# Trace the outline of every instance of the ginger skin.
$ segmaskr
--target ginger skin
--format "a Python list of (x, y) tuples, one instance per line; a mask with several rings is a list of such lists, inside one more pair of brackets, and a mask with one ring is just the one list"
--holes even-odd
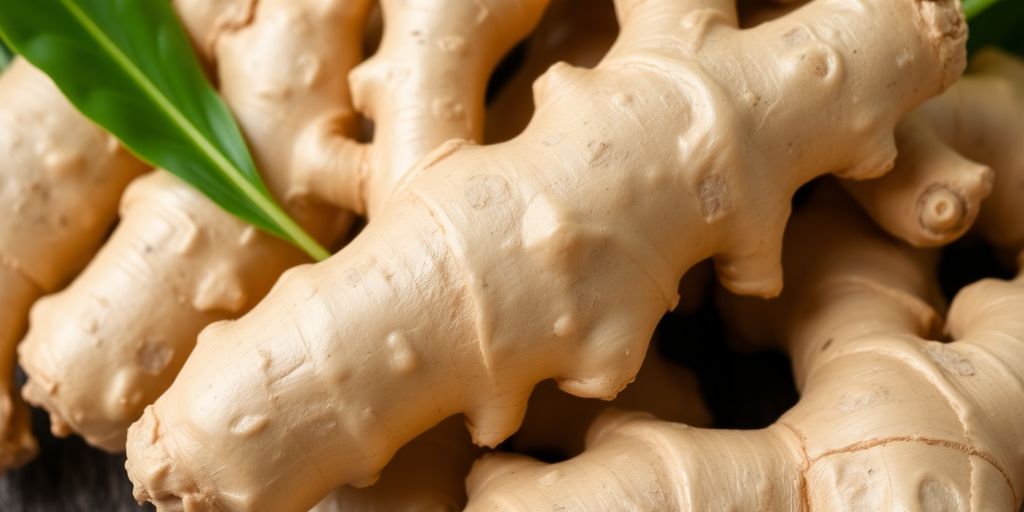
[(613, 6), (610, 1), (572, 0), (558, 0), (546, 10), (544, 17), (525, 45), (525, 58), (520, 68), (488, 105), (484, 139), (490, 144), (507, 141), (520, 134), (529, 122), (534, 110), (532, 85), (549, 67), (558, 62), (565, 62), (575, 67), (592, 68), (600, 61), (614, 42), (618, 29)]
[[(200, 330), (211, 322), (240, 315), (262, 298), (284, 270), (307, 260), (299, 251), (224, 212), (198, 192), (162, 170), (133, 182), (121, 205), (122, 221), (96, 258), (66, 290), (41, 300), (32, 313), (31, 327), (20, 349), (20, 361), (30, 378), (22, 393), (29, 402), (47, 408), (55, 435), (81, 434), (90, 444), (109, 451), (123, 451), (128, 426), (169, 386), (191, 351)], [(322, 166), (334, 143), (355, 131), (357, 118), (351, 106), (345, 73), (360, 61), (361, 27), (369, 1), (323, 1), (263, 0), (249, 12), (240, 2), (176, 1), (181, 13), (202, 13), (212, 26), (185, 22), (194, 40), (210, 42), (208, 60), (217, 72), (219, 88), (250, 143), (257, 165), (272, 192), (301, 224), (322, 243), (329, 244), (348, 231), (352, 217), (315, 200), (295, 185), (308, 168)], [(228, 23), (239, 16), (245, 23)]]
[(785, 242), (787, 287), (781, 298), (761, 307), (747, 299), (729, 304), (731, 322), (783, 344), (793, 358), (798, 387), (803, 390), (800, 402), (771, 427), (757, 431), (704, 430), (657, 420), (643, 414), (616, 412), (601, 417), (590, 430), (587, 450), (579, 458), (551, 466), (513, 456), (491, 456), (477, 463), (469, 478), (470, 511), (565, 510), (1017, 510), (1024, 487), (1024, 465), (1018, 456), (1024, 428), (1019, 416), (1024, 339), (1018, 315), (1024, 305), (1024, 274), (1013, 281), (986, 280), (966, 288), (956, 297), (949, 316), (949, 332), (956, 341), (947, 345), (931, 340), (938, 333), (939, 318), (929, 304), (937, 294), (932, 253), (917, 252), (885, 236), (859, 218), (853, 206), (831, 196), (794, 218)]
[[(845, 176), (872, 177), (888, 170), (894, 155), (892, 131), (899, 117), (955, 80), (962, 70), (965, 29), (957, 1), (819, 0), (787, 16), (746, 31), (737, 31), (733, 1), (620, 1), (615, 4), (623, 31), (609, 55), (589, 72), (555, 64), (536, 84), (537, 112), (524, 133), (507, 143), (485, 148), (450, 143), (428, 157), (390, 193), (364, 231), (330, 260), (287, 272), (264, 301), (239, 320), (208, 327), (174, 383), (128, 432), (128, 469), (139, 497), (165, 510), (302, 510), (342, 483), (371, 480), (402, 445), (448, 416), (463, 413), (476, 443), (493, 446), (517, 430), (531, 389), (541, 380), (555, 378), (563, 390), (582, 397), (613, 397), (635, 376), (658, 318), (675, 304), (678, 279), (691, 265), (714, 254), (720, 279), (738, 292), (771, 296), (781, 289), (780, 238), (792, 191), (815, 176), (838, 169)], [(524, 2), (503, 2), (523, 9), (501, 9), (503, 27), (530, 15)]]
[[(573, 397), (560, 391), (553, 381), (545, 381), (533, 391), (522, 426), (507, 444), (514, 450), (574, 455), (581, 452), (587, 425), (603, 410), (610, 406), (647, 411), (663, 419), (701, 426), (710, 425), (710, 415), (701, 398), (695, 374), (654, 354), (647, 357), (634, 382), (612, 402)], [(460, 419), (453, 415), (400, 449), (383, 470), (378, 481), (365, 488), (346, 486), (336, 489), (309, 512), (392, 512), (432, 510), (461, 510), (467, 505), (464, 482), (473, 461), (484, 452), (472, 443)], [(593, 6), (590, 0), (565, 0), (549, 10), (527, 44), (530, 48), (526, 62), (496, 100), (488, 104), (486, 132), (507, 138), (522, 131), (532, 111), (531, 82), (555, 61), (562, 60), (574, 65), (593, 66), (614, 40), (614, 14), (610, 3), (603, 4), (588, 16), (578, 16), (581, 5)], [(590, 31), (598, 23), (611, 30)]]
[[(978, 217), (977, 229), (999, 246), (1020, 246), (1024, 236), (1024, 227), (1014, 220), (1015, 209), (1008, 198), (1019, 191), (1018, 183), (1024, 178), (1024, 161), (1016, 147), (1016, 136), (1024, 127), (1021, 115), (1024, 109), (1024, 63), (1020, 59), (989, 48), (976, 56), (967, 75), (943, 94), (926, 102), (901, 123), (897, 130), (897, 139), (900, 155), (892, 172), (878, 179), (843, 183), (865, 210), (890, 233), (918, 246), (932, 246), (946, 243), (963, 234)], [(985, 201), (990, 193), (998, 197)]]
[(468, 434), (458, 418), (452, 417), (418, 437), (398, 451), (394, 458), (383, 471), (379, 480), (364, 488), (346, 486), (336, 489), (313, 508), (309, 512), (406, 512), (462, 510), (466, 503), (465, 479), (473, 462), (483, 450), (472, 444)]
[(975, 57), (968, 74), (941, 95), (926, 102), (897, 127), (897, 143), (900, 153), (893, 171), (878, 179), (858, 182), (844, 182), (844, 186), (876, 221), (891, 234), (918, 246), (930, 246), (948, 243), (972, 227), (995, 245), (1013, 250), (1024, 245), (1024, 222), (1020, 221), (1013, 199), (1024, 179), (1024, 159), (1017, 147), (1017, 136), (1024, 128), (1024, 60), (994, 49), (985, 49)]
[[(940, 97), (936, 110), (943, 109), (942, 103), (947, 102), (953, 115), (962, 114), (971, 124), (958, 124), (959, 130), (975, 129), (975, 144), (967, 145), (961, 150), (966, 158), (989, 165), (994, 171), (991, 194), (984, 201), (972, 229), (995, 246), (1018, 255), (1024, 248), (1024, 220), (1019, 193), (1024, 185), (1024, 157), (1016, 134), (1024, 133), (1024, 60), (996, 50), (986, 50), (979, 53), (972, 62), (972, 75), (948, 94)], [(953, 136), (967, 139), (966, 134), (960, 132)]]
[[(549, 382), (542, 383), (534, 392), (522, 427), (508, 443), (515, 450), (539, 450), (547, 452), (574, 455), (581, 451), (586, 429), (592, 419), (609, 406), (646, 411), (664, 419), (702, 426), (710, 424), (710, 416), (701, 398), (695, 376), (686, 369), (669, 362), (655, 353), (645, 360), (634, 384), (612, 402), (577, 398), (561, 392)], [(475, 459), (484, 452), (473, 444), (460, 418), (452, 416), (418, 437), (400, 449), (382, 472), (379, 480), (364, 489), (346, 486), (336, 489), (309, 512), (402, 512), (462, 510), (466, 504), (465, 480)]]
[[(598, 400), (572, 397), (545, 382), (534, 391), (522, 427), (508, 443), (516, 451), (531, 450), (572, 455), (580, 453), (589, 422), (609, 406), (645, 411), (667, 420), (684, 422), (691, 425), (706, 426), (710, 423), (710, 415), (702, 401), (694, 374), (653, 353), (645, 362), (637, 377), (637, 381), (610, 403)], [(365, 488), (346, 486), (336, 489), (309, 512), (405, 512), (462, 510), (466, 504), (465, 480), (473, 463), (484, 451), (472, 443), (462, 421), (454, 415), (418, 437), (400, 449), (384, 469), (378, 481)]]
[(3, 306), (0, 310), (0, 395), (0, 472), (20, 466), (33, 458), (38, 450), (37, 443), (31, 432), (30, 413), (27, 406), (16, 392), (14, 379), (15, 369), (16, 344), (23, 332), (27, 314), (32, 303), (41, 293), (38, 287), (23, 275), (5, 265), (0, 265), (0, 297), (3, 301)]
[(96, 250), (116, 216), (118, 199), (130, 180), (146, 168), (120, 147), (117, 141), (79, 114), (67, 101), (47, 76), (22, 59), (16, 59), (0, 76), (0, 147), (4, 147), (4, 158), (0, 164), (0, 202), (4, 210), (0, 217), (0, 311), (0, 471), (23, 464), (35, 454), (37, 447), (30, 431), (28, 409), (17, 393), (14, 382), (16, 346), (24, 332), (29, 309), (37, 298), (62, 286), (83, 267)]

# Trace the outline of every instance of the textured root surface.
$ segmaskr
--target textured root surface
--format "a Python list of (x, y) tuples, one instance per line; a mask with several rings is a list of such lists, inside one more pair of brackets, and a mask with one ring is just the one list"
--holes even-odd
[[(433, 151), (409, 173), (394, 165), (402, 177), (396, 190), (370, 190), (373, 219), (354, 241), (328, 261), (290, 271), (261, 304), (239, 320), (206, 328), (193, 356), (175, 382), (129, 434), (130, 471), (140, 497), (182, 497), (201, 509), (306, 506), (338, 484), (371, 480), (400, 447), (447, 416), (463, 412), (476, 442), (494, 446), (515, 431), (535, 383), (553, 377), (563, 390), (582, 397), (614, 397), (636, 374), (657, 320), (677, 302), (680, 274), (698, 261), (714, 255), (720, 279), (734, 291), (763, 296), (777, 295), (781, 286), (781, 236), (793, 191), (811, 178), (836, 169), (846, 176), (875, 176), (889, 169), (894, 154), (893, 127), (904, 113), (951, 82), (962, 68), (964, 29), (956, 1), (822, 0), (750, 31), (736, 31), (731, 2), (622, 2), (617, 5), (624, 29), (607, 57), (591, 71), (556, 64), (536, 84), (538, 112), (524, 133), (507, 143), (485, 148), (454, 141)], [(387, 58), (375, 58), (355, 72), (353, 83), (372, 84), (385, 77)], [(373, 102), (373, 91), (356, 87), (357, 104), (373, 115), (401, 103)], [(457, 34), (408, 32), (411, 48), (432, 48), (424, 42)], [(393, 112), (376, 125), (392, 136), (402, 133)], [(472, 19), (482, 34), (493, 9)], [(399, 57), (386, 34), (380, 55)], [(508, 12), (524, 13), (529, 2), (510, 2)], [(161, 423), (169, 426), (151, 435), (144, 426)], [(170, 473), (153, 473), (162, 460)]]
[(0, 439), (0, 472), (23, 464), (35, 456), (37, 449), (36, 441), (31, 432), (29, 409), (18, 393), (14, 381), (14, 373), (16, 354), (15, 347), (24, 330), (25, 319), (31, 304), (42, 292), (20, 273), (0, 263), (0, 313)]

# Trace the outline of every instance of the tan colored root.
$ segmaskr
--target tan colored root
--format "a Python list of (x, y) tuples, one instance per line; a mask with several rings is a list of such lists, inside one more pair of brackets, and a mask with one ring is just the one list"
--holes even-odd
[(23, 464), (34, 457), (38, 449), (36, 441), (31, 433), (29, 410), (17, 392), (14, 381), (16, 345), (24, 331), (29, 308), (34, 300), (41, 295), (41, 290), (20, 273), (0, 263), (0, 316), (0, 397), (0, 472)]
[[(540, 452), (575, 455), (582, 451), (587, 427), (598, 414), (609, 407), (615, 407), (646, 411), (666, 420), (684, 422), (697, 426), (710, 425), (710, 414), (702, 401), (694, 374), (656, 355), (648, 358), (638, 374), (636, 382), (611, 402), (573, 397), (562, 392), (549, 382), (543, 383), (534, 391), (522, 427), (506, 446), (516, 451)], [(343, 487), (334, 491), (309, 512), (390, 512), (432, 510), (462, 510), (466, 504), (464, 481), (473, 461), (484, 451), (473, 445), (459, 417), (452, 417), (418, 437), (398, 451), (383, 471), (378, 481), (366, 488)]]
[[(483, 134), (484, 100), (488, 76), (501, 57), (537, 23), (544, 0), (481, 0), (469, 3), (431, 0), (385, 0), (380, 3), (386, 22), (383, 38), (378, 53), (354, 69), (350, 78), (356, 108), (375, 122), (373, 145), (367, 149), (351, 143), (340, 146), (331, 166), (323, 166), (305, 174), (299, 186), (326, 201), (373, 217), (403, 184), (417, 162), (444, 143), (480, 142)], [(503, 15), (512, 16), (507, 20), (500, 20)]]
[(4, 148), (4, 157), (0, 165), (0, 204), (4, 210), (0, 215), (0, 471), (24, 463), (34, 455), (37, 447), (30, 431), (28, 410), (14, 388), (15, 348), (24, 332), (30, 306), (40, 296), (61, 287), (89, 260), (117, 215), (117, 201), (130, 179), (144, 171), (144, 166), (122, 150), (115, 140), (79, 114), (67, 101), (47, 76), (22, 59), (17, 59), (0, 75), (0, 148)]
[[(897, 143), (900, 153), (893, 171), (878, 179), (859, 182), (844, 182), (844, 186), (873, 218), (890, 233), (919, 246), (942, 245), (958, 237), (976, 223), (978, 232), (998, 246), (1013, 248), (1024, 245), (1024, 224), (1015, 210), (1012, 199), (1024, 177), (1024, 161), (1018, 149), (1017, 134), (1024, 130), (1024, 63), (1020, 59), (990, 48), (980, 53), (972, 63), (971, 72), (942, 95), (926, 102), (897, 128)], [(995, 197), (985, 202), (990, 193)]]
[(530, 121), (533, 113), (533, 84), (549, 67), (558, 62), (563, 62), (580, 68), (592, 68), (600, 61), (613, 43), (618, 31), (613, 5), (610, 0), (558, 0), (550, 7), (539, 25), (525, 45), (525, 60), (519, 69), (488, 106), (484, 139), (490, 144), (507, 141), (520, 134)]
[(0, 249), (0, 261), (22, 274), (46, 293), (63, 285), (87, 263), (116, 217), (119, 196), (130, 180), (143, 172), (144, 166), (121, 148), (115, 139), (81, 116), (67, 101), (49, 78), (22, 59), (16, 59), (0, 78), (0, 147), (5, 147), (5, 157), (0, 168), (0, 199), (6, 211), (0, 217), (3, 245)]
[[(949, 344), (932, 341), (940, 322), (928, 303), (936, 293), (930, 254), (915, 252), (877, 233), (833, 196), (794, 219), (786, 240), (787, 287), (772, 315), (753, 315), (753, 321), (790, 351), (802, 396), (799, 403), (775, 424), (761, 431), (720, 431), (696, 429), (626, 412), (604, 415), (591, 429), (587, 451), (576, 459), (552, 466), (523, 459), (493, 456), (477, 464), (469, 479), (470, 510), (711, 510), (1017, 510), (1024, 487), (1024, 464), (1015, 454), (1024, 448), (1019, 411), (1024, 343), (1019, 314), (1024, 305), (1024, 276), (1010, 282), (986, 280), (961, 291), (950, 312), (950, 332), (957, 341)], [(751, 302), (733, 304), (732, 323), (747, 321)]]
[[(1018, 246), (1024, 244), (1024, 222), (1017, 219), (1007, 197), (1019, 191), (1017, 184), (1024, 178), (1024, 162), (1017, 147), (1017, 133), (1024, 129), (1024, 63), (1018, 58), (993, 50), (986, 50), (976, 57), (970, 73), (942, 95), (927, 102), (902, 123), (897, 132), (900, 154), (894, 171), (879, 179), (860, 182), (845, 182), (845, 186), (872, 217), (889, 232), (916, 245), (928, 246), (946, 243), (963, 234), (978, 219), (978, 230), (999, 246)], [(991, 193), (998, 196), (983, 204), (994, 204), (981, 209), (982, 202)]]
[[(563, 390), (582, 397), (612, 397), (635, 376), (658, 318), (675, 304), (679, 279), (688, 267), (714, 254), (720, 279), (737, 292), (772, 296), (781, 288), (781, 233), (792, 192), (808, 179), (836, 169), (846, 176), (875, 176), (887, 170), (894, 156), (893, 127), (906, 112), (956, 79), (962, 69), (965, 31), (958, 1), (820, 0), (787, 16), (747, 31), (736, 31), (732, 2), (621, 1), (616, 4), (623, 31), (607, 57), (591, 71), (555, 64), (536, 84), (538, 110), (524, 133), (509, 142), (485, 148), (450, 143), (430, 154), (396, 187), (368, 195), (385, 194), (380, 209), (358, 237), (330, 260), (286, 273), (268, 297), (238, 321), (210, 326), (175, 382), (129, 431), (128, 468), (139, 496), (166, 510), (306, 509), (337, 485), (373, 478), (400, 447), (448, 416), (464, 412), (476, 443), (493, 446), (517, 430), (533, 385), (554, 377)], [(488, 12), (509, 28), (539, 17), (539, 6), (498, 1)], [(431, 33), (427, 43), (467, 34), (463, 25), (455, 33)]]
[(897, 129), (897, 145), (899, 153), (894, 170), (881, 178), (863, 181), (845, 181), (844, 186), (872, 217), (894, 235), (920, 247), (940, 246), (951, 242), (967, 231), (977, 216), (981, 202), (992, 190), (993, 173), (990, 168), (967, 159), (943, 142), (923, 114), (914, 113), (902, 122)]
[(988, 165), (995, 171), (991, 194), (984, 202), (974, 227), (975, 231), (996, 246), (1018, 254), (1024, 246), (1024, 213), (1019, 193), (1024, 185), (1024, 152), (1020, 147), (1018, 135), (1024, 131), (1024, 59), (991, 49), (979, 53), (972, 63), (972, 78), (956, 88), (953, 93), (942, 98), (959, 106), (955, 111), (963, 112), (972, 123), (968, 125), (955, 124), (958, 130), (954, 136), (966, 140), (970, 137), (966, 130), (976, 129), (974, 144), (964, 146), (963, 153), (968, 158)]
[(22, 391), (27, 401), (50, 410), (52, 431), (60, 437), (76, 432), (93, 445), (109, 451), (123, 451), (127, 427), (169, 386), (192, 349), (198, 332), (211, 322), (240, 315), (267, 292), (281, 271), (304, 261), (302, 254), (226, 213), (188, 185), (166, 172), (159, 171), (133, 182), (122, 199), (122, 223), (87, 268), (67, 289), (39, 301), (33, 310), (30, 332), (20, 347), (21, 363), (30, 379)]
[[(136, 181), (122, 203), (122, 222), (90, 266), (63, 292), (40, 301), (20, 353), (29, 381), (22, 392), (28, 401), (48, 409), (55, 435), (81, 434), (89, 443), (109, 451), (123, 450), (128, 426), (169, 386), (194, 346), (197, 335), (208, 323), (241, 315), (264, 296), (283, 271), (307, 260), (296, 248), (255, 230), (222, 210), (192, 188), (161, 171)], [(351, 217), (314, 200), (307, 192), (291, 186), (308, 169), (328, 165), (324, 159), (356, 129), (355, 114), (351, 107), (344, 72), (360, 60), (361, 26), (369, 1), (323, 1), (263, 0), (248, 13), (239, 2), (196, 3), (182, 0), (177, 3), (181, 12), (203, 14), (197, 21), (234, 20), (215, 23), (216, 35), (193, 33), (194, 38), (211, 41), (209, 58), (215, 62), (220, 89), (250, 142), (257, 164), (273, 193), (321, 243), (330, 244), (349, 228)]]
[(309, 512), (393, 512), (454, 511), (462, 509), (467, 501), (464, 480), (474, 460), (483, 451), (472, 443), (459, 418), (453, 416), (423, 434), (398, 451), (376, 482), (367, 488), (343, 487), (335, 490)]
[[(509, 441), (508, 448), (519, 451), (536, 451), (574, 455), (582, 450), (587, 427), (600, 412), (610, 406), (647, 411), (661, 418), (701, 426), (710, 424), (710, 416), (703, 403), (693, 373), (653, 354), (640, 370), (636, 382), (611, 402), (572, 397), (545, 382), (534, 391), (522, 428)], [(451, 417), (415, 439), (397, 452), (376, 481), (366, 488), (346, 487), (336, 489), (309, 512), (391, 512), (434, 510), (462, 510), (466, 504), (464, 481), (473, 462), (483, 451), (472, 443), (459, 417)]]

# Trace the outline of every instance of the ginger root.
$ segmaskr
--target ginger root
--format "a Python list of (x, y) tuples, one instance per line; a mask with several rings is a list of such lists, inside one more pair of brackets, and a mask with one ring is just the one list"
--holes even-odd
[[(174, 383), (128, 432), (128, 470), (139, 498), (166, 510), (303, 510), (340, 484), (371, 480), (401, 446), (450, 415), (463, 413), (476, 443), (493, 446), (517, 430), (532, 386), (553, 377), (563, 390), (582, 397), (612, 397), (635, 376), (658, 318), (675, 304), (679, 279), (691, 265), (714, 254), (720, 279), (738, 292), (771, 296), (781, 289), (780, 246), (791, 193), (802, 183), (832, 170), (849, 177), (874, 177), (889, 169), (894, 156), (893, 129), (899, 117), (955, 80), (963, 69), (965, 28), (957, 1), (819, 0), (784, 17), (749, 30), (737, 30), (733, 1), (620, 0), (615, 4), (622, 31), (611, 51), (593, 71), (556, 64), (536, 84), (537, 113), (520, 137), (488, 148), (456, 143), (441, 146), (387, 191), (374, 190), (377, 179), (365, 180), (371, 222), (348, 246), (323, 263), (295, 268), (283, 276), (269, 296), (239, 320), (210, 325)], [(491, 0), (475, 19), (493, 34), (526, 29), (540, 13), (543, 1)], [(460, 39), (472, 51), (464, 32), (480, 25), (462, 23), (443, 32), (422, 33), (425, 48)], [(394, 11), (385, 4), (385, 55)], [(356, 86), (356, 101), (372, 118), (382, 111), (361, 100)]]
[(62, 286), (83, 267), (95, 251), (116, 217), (118, 199), (130, 180), (146, 168), (121, 148), (117, 141), (79, 114), (45, 75), (19, 57), (0, 76), (0, 143), (5, 155), (0, 165), (0, 203), (5, 211), (0, 216), (0, 381), (0, 471), (23, 464), (34, 455), (37, 448), (30, 431), (28, 410), (14, 388), (15, 348), (24, 331), (29, 309), (37, 298)]
[[(464, 481), (473, 462), (484, 451), (473, 445), (459, 417), (450, 417), (400, 449), (382, 472), (379, 480), (364, 488), (346, 486), (336, 489), (309, 512), (392, 512), (432, 510), (462, 510), (466, 504)], [(509, 442), (509, 447), (518, 450), (537, 451), (574, 455), (580, 451), (587, 426), (598, 413), (609, 406), (622, 407), (650, 412), (662, 418), (694, 425), (710, 424), (709, 413), (703, 404), (694, 374), (652, 353), (638, 374), (637, 381), (611, 403), (577, 398), (562, 393), (553, 386), (541, 385), (534, 392), (522, 427)]]
[(559, 0), (549, 7), (541, 21), (525, 44), (525, 56), (524, 61), (513, 77), (502, 88), (488, 106), (485, 130), (485, 140), (490, 144), (507, 141), (520, 134), (529, 122), (534, 110), (533, 99), (533, 84), (549, 67), (558, 62), (564, 62), (575, 67), (592, 68), (600, 61), (614, 42), (618, 29), (613, 6), (610, 1), (574, 0)]
[[(893, 171), (878, 179), (843, 183), (865, 210), (890, 233), (920, 247), (945, 244), (962, 235), (978, 219), (978, 229), (999, 245), (1019, 245), (1024, 238), (1024, 227), (1014, 220), (1015, 211), (1007, 197), (1015, 195), (1024, 172), (1024, 162), (1015, 148), (1017, 136), (1024, 128), (1024, 62), (998, 50), (986, 49), (975, 57), (968, 74), (943, 94), (926, 102), (901, 123), (897, 130), (897, 143), (900, 153)], [(1001, 196), (985, 203), (994, 206), (981, 206), (990, 193)]]
[(617, 412), (602, 416), (591, 428), (587, 450), (574, 460), (550, 466), (519, 457), (491, 456), (476, 464), (469, 479), (470, 511), (523, 510), (1017, 510), (1024, 487), (1024, 464), (1018, 455), (1024, 447), (1020, 407), (1024, 332), (1018, 315), (1024, 306), (1024, 273), (1013, 281), (984, 280), (960, 292), (950, 310), (948, 330), (955, 343), (934, 342), (941, 321), (931, 304), (937, 295), (932, 253), (916, 252), (884, 236), (860, 219), (846, 202), (831, 195), (794, 218), (785, 242), (787, 287), (781, 298), (759, 308), (751, 300), (731, 302), (731, 322), (783, 344), (794, 360), (794, 372), (803, 394), (798, 404), (770, 427), (756, 431), (703, 430), (657, 420), (643, 414)]
[(461, 510), (466, 504), (466, 494), (464, 481), (474, 460), (480, 455), (481, 449), (472, 444), (468, 434), (458, 418), (453, 417), (441, 423), (403, 447), (383, 471), (378, 481), (372, 483), (369, 487), (359, 488), (348, 486), (338, 488), (312, 508), (309, 512), (391, 512), (452, 511)]
[[(636, 382), (612, 402), (575, 398), (559, 391), (554, 386), (540, 385), (534, 392), (522, 427), (510, 441), (508, 447), (512, 449), (574, 455), (580, 452), (588, 424), (602, 410), (610, 406), (646, 411), (665, 419), (703, 426), (710, 423), (709, 413), (702, 402), (693, 373), (652, 353), (638, 374)], [(392, 512), (432, 510), (461, 510), (466, 506), (465, 479), (473, 462), (484, 451), (473, 445), (459, 417), (450, 417), (400, 449), (382, 472), (379, 480), (364, 488), (346, 486), (336, 489), (309, 512)]]
[[(121, 205), (122, 221), (100, 253), (66, 290), (40, 301), (33, 312), (31, 327), (20, 349), (20, 360), (30, 378), (22, 393), (32, 403), (47, 408), (55, 435), (80, 434), (91, 444), (110, 451), (123, 451), (128, 426), (168, 387), (192, 349), (198, 332), (210, 322), (242, 314), (260, 299), (284, 270), (307, 260), (299, 251), (235, 218), (171, 175), (160, 171), (134, 182)], [(294, 217), (322, 243), (336, 240), (349, 229), (351, 217), (311, 199), (309, 195), (292, 188), (305, 167), (318, 166), (334, 141), (356, 130), (344, 73), (360, 60), (361, 27), (369, 2), (320, 1), (206, 2), (180, 0), (176, 3), (195, 41), (206, 41), (207, 59), (214, 61), (220, 89), (252, 145), (254, 157), (270, 188)], [(198, 14), (211, 25), (196, 25), (187, 13)]]

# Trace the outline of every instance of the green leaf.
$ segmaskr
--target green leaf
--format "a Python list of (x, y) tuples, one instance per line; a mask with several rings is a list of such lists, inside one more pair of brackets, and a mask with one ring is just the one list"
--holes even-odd
[(329, 254), (295, 223), (273, 199), (258, 172), (242, 135), (229, 110), (206, 79), (175, 12), (167, 0), (0, 0), (0, 35), (16, 51), (49, 75), (72, 103), (88, 117), (118, 137), (126, 147), (151, 164), (166, 169), (196, 187), (224, 209), (259, 228), (295, 244), (317, 260), (325, 259)]
[(965, 15), (968, 20), (972, 19), (990, 7), (1002, 1), (1003, 0), (963, 0), (963, 8)]
[(12, 56), (8, 48), (0, 42), (0, 70), (6, 68), (10, 63), (12, 59)]

